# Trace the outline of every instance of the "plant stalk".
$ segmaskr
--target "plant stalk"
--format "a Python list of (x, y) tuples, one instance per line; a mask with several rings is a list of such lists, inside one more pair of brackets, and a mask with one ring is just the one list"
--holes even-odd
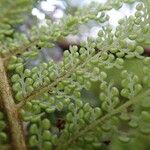
[(10, 88), (7, 76), (2, 58), (0, 58), (0, 91), (2, 99), (2, 102), (4, 106), (5, 112), (6, 112), (9, 124), (11, 138), (14, 150), (24, 150), (28, 149), (26, 147), (25, 140), (21, 123), (18, 112), (17, 111), (16, 105), (15, 105), (14, 101)]

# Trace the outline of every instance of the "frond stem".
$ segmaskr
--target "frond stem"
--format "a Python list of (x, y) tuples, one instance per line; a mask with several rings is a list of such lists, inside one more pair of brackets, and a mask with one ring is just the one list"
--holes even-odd
[(2, 58), (0, 58), (0, 93), (2, 98), (2, 102), (4, 106), (6, 114), (7, 114), (9, 125), (10, 130), (11, 134), (12, 143), (15, 150), (26, 150), (26, 147), (25, 140), (21, 123), (17, 109), (15, 104), (13, 98), (10, 88), (7, 76)]

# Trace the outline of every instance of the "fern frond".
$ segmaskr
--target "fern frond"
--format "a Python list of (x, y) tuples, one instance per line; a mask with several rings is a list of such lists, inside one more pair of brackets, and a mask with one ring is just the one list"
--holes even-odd
[[(126, 16), (118, 21), (118, 26), (114, 28), (109, 24), (109, 16), (107, 12), (113, 9), (119, 10), (125, 3), (139, 2), (134, 0), (117, 0), (113, 1), (109, 0), (104, 4), (97, 5), (97, 3), (93, 3), (85, 8), (80, 8), (75, 12), (65, 15), (59, 22), (46, 21), (46, 26), (38, 27), (33, 25), (28, 36), (16, 30), (15, 27), (23, 22), (20, 19), (23, 15), (31, 10), (31, 4), (33, 5), (34, 1), (15, 0), (14, 2), (2, 0), (0, 3), (4, 6), (0, 15), (0, 28), (1, 35), (0, 50), (0, 131), (0, 148), (4, 149), (9, 148), (12, 143), (15, 150), (21, 150), (31, 149), (46, 150), (76, 150), (87, 149), (91, 150), (104, 148), (110, 144), (112, 149), (117, 146), (122, 148), (126, 145), (134, 146), (134, 142), (142, 137), (148, 137), (150, 133), (150, 104), (149, 100), (150, 94), (150, 58), (144, 52), (144, 47), (150, 45), (149, 34), (150, 34), (149, 7), (145, 5), (146, 2), (137, 3), (135, 14), (128, 17)], [(70, 45), (69, 49), (64, 51), (62, 60), (58, 62), (51, 60), (46, 62), (42, 61), (34, 67), (27, 67), (27, 61), (31, 59), (36, 58), (42, 48), (50, 48), (54, 46), (57, 41), (71, 34), (77, 34), (79, 25), (86, 24), (90, 21), (94, 21), (97, 25), (101, 26), (96, 38), (89, 37), (78, 45)]]

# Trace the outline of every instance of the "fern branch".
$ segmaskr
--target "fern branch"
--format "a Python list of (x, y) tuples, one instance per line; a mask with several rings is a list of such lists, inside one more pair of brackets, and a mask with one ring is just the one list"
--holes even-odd
[(53, 82), (50, 84), (43, 86), (36, 90), (35, 90), (29, 95), (23, 98), (19, 104), (17, 105), (18, 109), (20, 109), (24, 106), (26, 102), (31, 100), (36, 97), (37, 97), (45, 92), (49, 91), (53, 91), (56, 85), (60, 82), (72, 75), (74, 71), (75, 71), (80, 68), (84, 67), (90, 60), (95, 59), (95, 58), (100, 56), (102, 51), (99, 52), (95, 55), (88, 57), (85, 62), (82, 63), (77, 66), (73, 67), (67, 71), (65, 72), (67, 73), (58, 78)]
[[(10, 50), (10, 54), (9, 52), (7, 56), (3, 58), (5, 65), (6, 67), (8, 65), (9, 61), (9, 60), (11, 57), (11, 56), (19, 54), (22, 54), (24, 52), (34, 44), (36, 43), (37, 39), (35, 39), (30, 42), (30, 43), (22, 45), (21, 46), (16, 48), (12, 50)], [(12, 52), (12, 53), (11, 54), (11, 52)]]
[(75, 136), (74, 134), (72, 138), (70, 138), (70, 140), (68, 142), (63, 145), (59, 143), (58, 145), (60, 145), (55, 149), (58, 150), (66, 150), (71, 144), (71, 143), (75, 142), (78, 138), (84, 135), (88, 132), (95, 129), (96, 127), (101, 125), (111, 117), (114, 115), (118, 114), (119, 113), (124, 109), (132, 105), (132, 104), (137, 102), (145, 97), (146, 97), (150, 96), (150, 89), (146, 89), (148, 90), (145, 90), (145, 92), (140, 92), (142, 93), (138, 95), (122, 105), (115, 109), (116, 110), (111, 111), (111, 113), (107, 114), (104, 116), (98, 119), (94, 122), (91, 122), (93, 123), (87, 126), (87, 127), (82, 130), (81, 129), (78, 133), (77, 132)]
[(7, 77), (4, 66), (4, 64), (1, 58), (0, 59), (0, 87), (2, 98), (3, 104), (8, 117), (9, 125), (11, 132), (11, 136), (13, 145), (16, 150), (26, 150), (26, 146), (24, 137), (21, 124), (20, 122), (19, 115), (17, 111), (16, 106), (13, 99), (10, 88)]
[[(56, 25), (58, 24), (52, 23), (50, 21), (49, 29), (45, 31), (43, 29), (45, 28), (40, 28), (37, 36), (35, 38), (34, 36), (36, 35), (33, 35), (34, 38), (28, 43), (24, 45), (18, 45), (18, 47), (14, 49), (10, 47), (8, 49), (10, 53), (7, 53), (9, 54), (3, 57), (5, 57), (4, 60), (6, 61), (6, 65), (7, 65), (9, 60), (11, 57), (11, 56), (24, 53), (27, 49), (35, 45), (40, 43), (44, 35), (44, 39), (46, 37), (45, 41), (43, 42), (47, 43), (52, 42), (52, 43), (57, 41), (60, 37), (65, 37), (70, 34), (73, 33), (73, 34), (78, 31), (77, 30), (78, 25), (87, 23), (90, 20), (97, 19), (101, 20), (102, 18), (103, 22), (105, 22), (107, 21), (107, 17), (104, 18), (104, 16), (100, 18), (97, 18), (97, 14), (100, 12), (102, 12), (108, 9), (105, 5), (100, 7), (96, 6), (95, 10), (93, 11), (88, 10), (85, 14), (78, 17), (76, 16), (69, 16), (62, 20), (62, 24)], [(67, 30), (68, 28), (73, 29), (71, 30)], [(30, 36), (32, 37), (32, 30)], [(58, 31), (58, 34), (56, 35), (53, 33), (57, 33)], [(63, 30), (59, 30), (60, 27)], [(78, 11), (77, 12), (78, 14)], [(54, 32), (51, 32), (52, 31)]]

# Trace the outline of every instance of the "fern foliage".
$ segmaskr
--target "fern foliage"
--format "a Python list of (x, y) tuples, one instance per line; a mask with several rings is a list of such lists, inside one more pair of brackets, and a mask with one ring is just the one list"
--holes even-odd
[[(113, 149), (125, 150), (128, 146), (132, 148), (138, 143), (140, 143), (140, 147), (146, 149), (150, 148), (150, 144), (146, 147), (144, 141), (140, 142), (141, 138), (149, 139), (150, 129), (150, 57), (144, 53), (144, 47), (150, 45), (149, 34), (150, 36), (150, 16), (149, 7), (145, 1), (136, 3), (136, 10), (135, 14), (119, 20), (117, 27), (113, 28), (109, 22), (109, 16), (106, 12), (112, 9), (120, 9), (124, 3), (132, 4), (136, 0), (125, 0), (121, 1), (117, 0), (113, 1), (109, 0), (104, 4), (99, 4), (94, 3), (82, 9), (78, 9), (74, 15), (67, 15), (58, 22), (53, 22), (47, 19), (47, 26), (38, 27), (33, 25), (28, 36), (20, 32), (15, 28), (23, 22), (20, 18), (31, 10), (31, 6), (35, 5), (33, 1), (16, 0), (12, 2), (8, 0), (6, 1), (2, 0), (0, 3), (3, 7), (0, 16), (0, 40), (0, 60), (1, 58), (7, 74), (15, 109), (19, 117), (19, 122), (26, 146), (24, 149), (52, 150), (82, 150), (109, 149), (108, 144)], [(69, 49), (64, 51), (62, 60), (58, 62), (52, 60), (40, 62), (37, 66), (30, 68), (26, 65), (28, 60), (36, 58), (42, 49), (38, 48), (49, 48), (54, 47), (55, 42), (72, 34), (78, 34), (78, 26), (87, 23), (94, 20), (102, 27), (95, 38), (88, 37), (86, 41), (81, 42), (80, 46), (76, 45), (70, 45)], [(9, 111), (2, 94), (0, 112), (0, 148), (5, 149), (11, 149), (10, 145), (15, 140), (13, 135), (9, 141), (7, 136), (12, 134), (13, 130), (10, 122), (14, 119), (10, 117)], [(0, 81), (0, 87), (4, 86), (2, 81)], [(0, 70), (0, 75), (4, 73)]]

